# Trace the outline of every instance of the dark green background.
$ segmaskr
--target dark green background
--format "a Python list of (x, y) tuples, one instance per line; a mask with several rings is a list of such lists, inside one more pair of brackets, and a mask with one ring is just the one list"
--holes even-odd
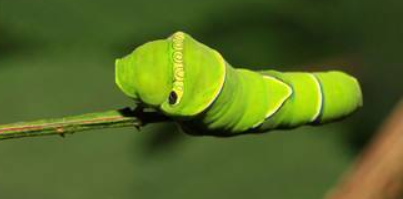
[(61, 199), (94, 198), (100, 199), (119, 198), (256, 198), (309, 199), (320, 198), (336, 184), (362, 147), (397, 102), (403, 90), (402, 66), (403, 4), (399, 1), (348, 0), (332, 1), (306, 0), (250, 0), (246, 1), (234, 0), (191, 1), (181, 0), (159, 1), (145, 0), (141, 1), (17, 0), (0, 0), (0, 123), (70, 115), (123, 107), (133, 105), (114, 85), (114, 59), (128, 53), (137, 46), (147, 41), (168, 36), (177, 30), (183, 30), (203, 42), (219, 50), (233, 65), (258, 69), (269, 68), (280, 70), (322, 70), (337, 69), (347, 71), (360, 79), (364, 93), (364, 108), (344, 121), (320, 127), (305, 127), (285, 132), (278, 132), (226, 139), (188, 136), (178, 132), (173, 124), (148, 125), (142, 132), (128, 128), (75, 134), (66, 138), (52, 137), (4, 141), (0, 143), (0, 198)]

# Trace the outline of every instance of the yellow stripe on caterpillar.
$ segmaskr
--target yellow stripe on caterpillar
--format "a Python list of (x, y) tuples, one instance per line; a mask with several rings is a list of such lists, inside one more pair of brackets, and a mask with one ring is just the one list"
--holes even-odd
[(172, 35), (172, 44), (173, 52), (172, 56), (173, 64), (173, 92), (175, 92), (176, 96), (177, 99), (173, 105), (175, 105), (179, 103), (180, 102), (183, 95), (184, 88), (184, 82), (183, 84), (185, 73), (184, 69), (183, 52), (185, 35), (181, 32), (178, 32)]

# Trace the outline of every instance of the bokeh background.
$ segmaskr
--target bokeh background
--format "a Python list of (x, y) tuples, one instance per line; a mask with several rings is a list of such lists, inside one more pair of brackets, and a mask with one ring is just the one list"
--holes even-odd
[(135, 129), (113, 129), (72, 135), (65, 138), (51, 137), (1, 141), (0, 146), (0, 198), (14, 199), (27, 198), (34, 199), (125, 198), (255, 198), (308, 199), (321, 198), (338, 182), (398, 100), (403, 90), (402, 35), (403, 1), (346, 0), (332, 1), (298, 0), (217, 0), (193, 1), (181, 0), (159, 1), (151, 0), (115, 1), (63, 0), (0, 0), (0, 123), (55, 117), (112, 109), (134, 105), (114, 86), (114, 59), (130, 52), (137, 46), (147, 41), (166, 37), (178, 30), (182, 30), (218, 50), (235, 66), (257, 69), (298, 70), (310, 71), (338, 69), (346, 71), (358, 77), (363, 87), (365, 107), (351, 117), (340, 122), (319, 127), (304, 127), (289, 131), (275, 131), (267, 134), (244, 136), (227, 139), (206, 137), (193, 137), (180, 133), (174, 124), (159, 124), (147, 126), (140, 132)]

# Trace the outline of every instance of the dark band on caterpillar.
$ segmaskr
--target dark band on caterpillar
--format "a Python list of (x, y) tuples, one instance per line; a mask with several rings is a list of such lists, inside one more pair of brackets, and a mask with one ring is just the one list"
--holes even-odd
[(322, 111), (323, 107), (323, 96), (322, 87), (321, 83), (315, 74), (311, 73), (308, 74), (314, 79), (314, 80), (316, 84), (316, 89), (318, 93), (319, 100), (319, 104), (317, 106), (317, 111), (315, 115), (313, 117), (311, 123), (314, 123), (319, 117)]
[(319, 86), (319, 89), (321, 97), (321, 101), (319, 114), (317, 116), (312, 122), (311, 124), (315, 125), (320, 124), (322, 116), (323, 116), (324, 107), (325, 99), (323, 88), (322, 82), (321, 81), (317, 76), (316, 74), (312, 74), (313, 76), (316, 80)]

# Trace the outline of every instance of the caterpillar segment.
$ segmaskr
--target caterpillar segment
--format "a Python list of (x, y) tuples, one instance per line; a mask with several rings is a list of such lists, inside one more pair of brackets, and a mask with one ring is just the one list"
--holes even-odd
[(304, 125), (311, 125), (322, 124), (342, 118), (350, 114), (362, 105), (362, 96), (359, 84), (356, 79), (342, 72), (335, 71), (312, 73), (300, 72), (254, 71), (232, 67), (218, 52), (199, 42), (183, 32), (177, 32), (167, 39), (147, 43), (137, 49), (129, 55), (116, 61), (116, 81), (120, 89), (127, 95), (143, 104), (154, 108), (177, 121), (186, 133), (198, 135), (230, 136), (248, 133), (257, 133), (264, 132), (274, 129), (292, 128)]
[(304, 124), (308, 124), (312, 123), (317, 120), (321, 112), (323, 101), (323, 95), (321, 89), (320, 83), (314, 74), (308, 73), (300, 73), (296, 72), (290, 73), (282, 73), (274, 71), (270, 71), (266, 72), (263, 72), (263, 75), (267, 75), (275, 77), (289, 85), (293, 91), (291, 95), (277, 112), (271, 116), (267, 118), (261, 128), (263, 129), (284, 128), (290, 128), (299, 126)]

